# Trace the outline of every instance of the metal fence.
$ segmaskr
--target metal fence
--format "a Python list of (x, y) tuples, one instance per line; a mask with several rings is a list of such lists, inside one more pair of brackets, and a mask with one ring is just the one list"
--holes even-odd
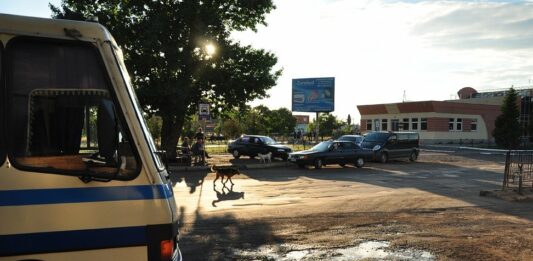
[(511, 188), (518, 188), (519, 194), (523, 187), (533, 187), (533, 151), (508, 151), (506, 154), (506, 159), (504, 175), (503, 184), (503, 190)]

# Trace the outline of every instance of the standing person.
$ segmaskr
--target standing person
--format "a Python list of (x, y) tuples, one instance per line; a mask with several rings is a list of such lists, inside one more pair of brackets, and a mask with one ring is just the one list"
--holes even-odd
[(195, 133), (195, 138), (197, 141), (201, 139), (204, 140), (205, 138), (205, 136), (202, 128), (200, 127), (199, 127), (196, 134)]

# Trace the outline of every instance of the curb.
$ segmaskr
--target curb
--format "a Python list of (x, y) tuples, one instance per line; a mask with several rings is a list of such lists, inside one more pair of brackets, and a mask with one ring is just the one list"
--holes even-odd
[[(275, 163), (255, 164), (248, 164), (234, 165), (230, 165), (236, 167), (240, 170), (255, 169), (257, 169), (278, 168), (292, 166), (292, 164), (288, 162), (273, 162)], [(183, 172), (190, 171), (206, 171), (211, 169), (212, 165), (207, 165), (209, 166), (169, 166), (168, 170), (171, 171)]]

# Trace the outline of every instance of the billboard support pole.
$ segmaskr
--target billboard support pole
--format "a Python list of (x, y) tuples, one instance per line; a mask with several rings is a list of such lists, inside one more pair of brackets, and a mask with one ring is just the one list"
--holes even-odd
[(315, 132), (315, 141), (318, 145), (319, 141), (319, 112), (316, 112), (316, 118), (315, 123), (316, 121)]

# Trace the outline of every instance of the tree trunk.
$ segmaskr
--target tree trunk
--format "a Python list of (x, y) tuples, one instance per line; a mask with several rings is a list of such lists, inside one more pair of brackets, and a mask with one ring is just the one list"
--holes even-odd
[(177, 155), (177, 151), (176, 150), (183, 125), (184, 119), (184, 114), (179, 114), (177, 115), (170, 115), (162, 116), (161, 142), (162, 149), (166, 151), (168, 159), (175, 159)]

